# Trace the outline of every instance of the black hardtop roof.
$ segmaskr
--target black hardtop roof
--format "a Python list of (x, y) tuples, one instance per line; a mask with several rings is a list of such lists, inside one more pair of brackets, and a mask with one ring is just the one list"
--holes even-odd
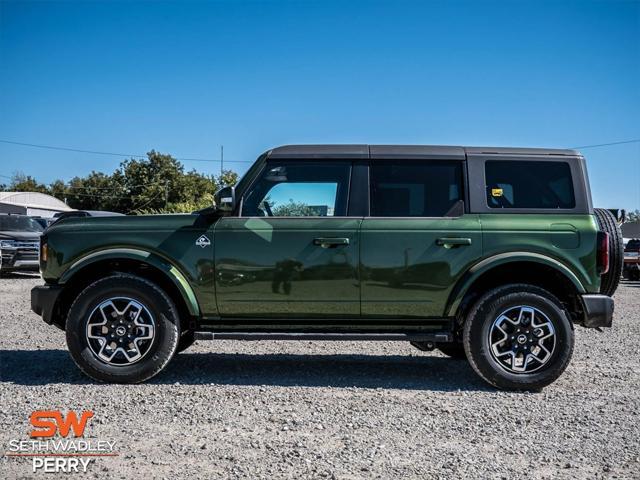
[(429, 145), (377, 145), (355, 144), (327, 144), (323, 145), (287, 145), (274, 148), (267, 152), (267, 157), (273, 159), (389, 159), (404, 158), (427, 159), (459, 159), (463, 160), (469, 155), (492, 155), (539, 156), (582, 156), (578, 151), (569, 149), (490, 147), (439, 146)]

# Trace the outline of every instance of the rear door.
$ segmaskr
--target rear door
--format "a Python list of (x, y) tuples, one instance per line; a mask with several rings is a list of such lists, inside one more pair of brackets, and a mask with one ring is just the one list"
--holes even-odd
[(239, 217), (227, 217), (220, 220), (215, 227), (215, 275), (218, 309), (222, 317), (260, 317), (297, 318), (360, 317), (360, 288), (358, 282), (359, 251), (358, 232), (362, 217), (347, 217), (347, 209), (352, 166), (350, 161), (269, 160), (260, 174), (241, 199), (241, 213)]
[(370, 167), (370, 216), (364, 218), (361, 229), (361, 273), (362, 277), (361, 302), (362, 317), (409, 318), (442, 317), (451, 291), (458, 279), (482, 255), (481, 232), (478, 216), (465, 213), (464, 161), (448, 159), (408, 159), (378, 160), (373, 158)]

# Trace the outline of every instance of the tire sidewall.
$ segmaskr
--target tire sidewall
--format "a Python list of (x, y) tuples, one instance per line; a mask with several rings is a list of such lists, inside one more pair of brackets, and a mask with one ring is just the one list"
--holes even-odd
[[(572, 326), (566, 314), (557, 301), (542, 295), (544, 291), (534, 290), (524, 291), (515, 287), (511, 289), (501, 289), (481, 299), (468, 320), (465, 330), (465, 350), (473, 366), (486, 381), (499, 388), (523, 390), (538, 390), (556, 380), (566, 368), (572, 355), (574, 339)], [(520, 374), (507, 371), (492, 355), (489, 337), (489, 333), (496, 318), (505, 311), (516, 306), (528, 306), (536, 308), (545, 314), (553, 324), (556, 336), (555, 348), (549, 361), (541, 368), (531, 373)]]
[[(110, 277), (97, 281), (85, 289), (78, 297), (70, 309), (66, 325), (67, 344), (72, 357), (78, 366), (89, 376), (100, 381), (123, 383), (137, 383), (152, 377), (162, 369), (172, 357), (176, 350), (179, 337), (179, 322), (175, 307), (169, 298), (156, 286), (145, 280), (123, 275)], [(110, 365), (99, 359), (90, 348), (86, 335), (86, 328), (91, 312), (104, 301), (115, 297), (127, 297), (140, 303), (149, 310), (155, 322), (155, 335), (150, 348), (141, 360), (129, 365)]]

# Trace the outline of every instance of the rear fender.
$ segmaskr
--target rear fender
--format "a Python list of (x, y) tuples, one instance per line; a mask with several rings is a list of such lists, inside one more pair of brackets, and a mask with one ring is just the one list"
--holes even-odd
[(496, 267), (510, 263), (521, 262), (531, 262), (540, 264), (551, 267), (565, 276), (574, 286), (579, 294), (586, 293), (585, 289), (576, 275), (565, 265), (557, 260), (547, 256), (530, 252), (509, 252), (496, 255), (482, 260), (471, 267), (458, 283), (450, 296), (445, 313), (446, 316), (456, 316), (459, 308), (466, 294), (471, 286), (485, 273)]

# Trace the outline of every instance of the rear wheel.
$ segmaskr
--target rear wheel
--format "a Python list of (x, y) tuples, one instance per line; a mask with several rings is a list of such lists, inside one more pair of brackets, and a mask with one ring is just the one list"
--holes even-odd
[(468, 360), (478, 375), (491, 385), (505, 390), (539, 390), (556, 380), (568, 366), (573, 351), (574, 337), (572, 326), (559, 301), (548, 292), (540, 288), (528, 285), (511, 285), (494, 289), (480, 298), (471, 310), (464, 326), (463, 343)]
[(595, 208), (594, 211), (600, 230), (608, 234), (609, 240), (609, 269), (607, 273), (601, 276), (601, 282), (600, 293), (611, 297), (615, 292), (618, 286), (622, 272), (624, 259), (624, 247), (622, 233), (613, 214), (609, 211), (605, 209)]
[(127, 274), (116, 274), (96, 281), (83, 290), (71, 306), (66, 323), (66, 337), (69, 350), (74, 361), (85, 374), (96, 380), (115, 383), (138, 383), (153, 377), (165, 367), (175, 353), (180, 335), (179, 318), (175, 305), (163, 290), (147, 280)]

